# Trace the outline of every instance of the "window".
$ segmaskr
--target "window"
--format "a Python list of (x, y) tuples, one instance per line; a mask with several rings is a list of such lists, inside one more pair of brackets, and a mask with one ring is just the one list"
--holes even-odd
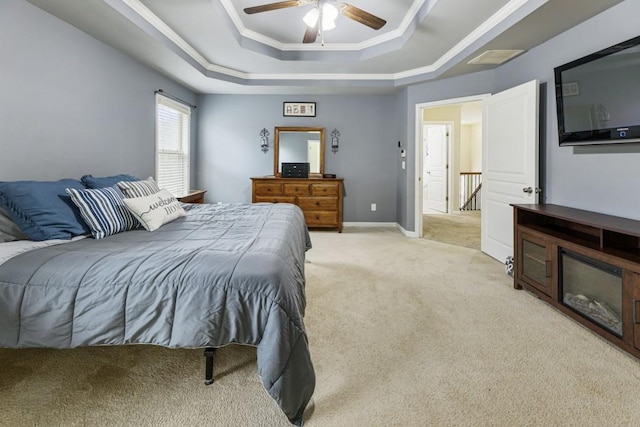
[(190, 191), (190, 119), (191, 111), (189, 107), (158, 94), (156, 98), (156, 177), (159, 187), (166, 189), (176, 197), (184, 196)]

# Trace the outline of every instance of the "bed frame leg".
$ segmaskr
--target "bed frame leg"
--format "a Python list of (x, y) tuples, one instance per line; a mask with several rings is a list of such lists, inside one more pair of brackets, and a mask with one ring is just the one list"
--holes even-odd
[(204, 355), (206, 360), (205, 378), (204, 385), (212, 385), (214, 381), (213, 374), (214, 354), (216, 349), (212, 347), (206, 347), (204, 351)]

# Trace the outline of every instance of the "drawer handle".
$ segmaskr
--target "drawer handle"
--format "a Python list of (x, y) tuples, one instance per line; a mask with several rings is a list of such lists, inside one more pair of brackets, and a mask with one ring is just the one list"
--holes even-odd
[(549, 278), (552, 276), (552, 268), (551, 261), (547, 260), (545, 263), (546, 271), (546, 277)]

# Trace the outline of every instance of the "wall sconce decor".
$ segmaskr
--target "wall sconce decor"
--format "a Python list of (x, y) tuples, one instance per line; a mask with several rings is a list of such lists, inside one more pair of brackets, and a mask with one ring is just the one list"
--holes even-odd
[(339, 142), (340, 132), (336, 129), (334, 129), (331, 133), (331, 149), (333, 153), (336, 153), (339, 149)]
[(263, 153), (266, 153), (269, 149), (269, 138), (270, 134), (268, 130), (264, 128), (260, 131), (261, 143), (261, 149)]

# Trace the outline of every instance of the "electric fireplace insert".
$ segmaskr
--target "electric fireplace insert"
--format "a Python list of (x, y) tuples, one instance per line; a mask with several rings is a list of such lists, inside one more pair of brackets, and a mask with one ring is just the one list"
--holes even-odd
[(588, 257), (570, 252), (564, 249), (560, 249), (559, 254), (560, 267), (559, 282), (561, 295), (563, 304), (579, 314), (622, 338), (623, 325), (622, 320), (622, 271), (618, 268)]

